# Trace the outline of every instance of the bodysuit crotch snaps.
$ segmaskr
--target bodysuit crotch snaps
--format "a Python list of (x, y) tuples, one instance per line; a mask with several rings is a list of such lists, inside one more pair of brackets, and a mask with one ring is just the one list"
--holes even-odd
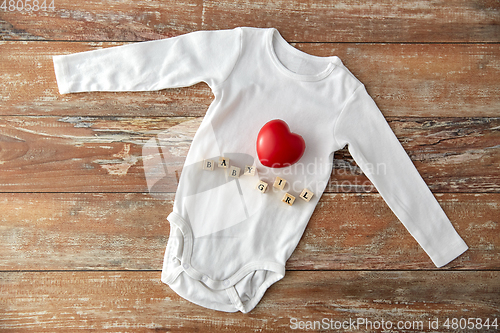
[[(252, 262), (242, 266), (236, 265), (239, 269), (228, 275), (236, 266), (229, 259), (225, 265), (218, 265), (207, 259), (213, 254), (222, 251), (216, 248), (212, 251), (196, 251), (197, 240), (193, 239), (187, 223), (177, 214), (173, 212), (167, 217), (171, 223), (171, 231), (168, 243), (162, 276), (162, 281), (170, 286), (177, 294), (194, 303), (213, 309), (229, 312), (240, 311), (246, 313), (255, 307), (271, 284), (284, 277), (285, 269), (283, 265), (273, 262)], [(205, 259), (196, 261), (196, 257)], [(195, 254), (205, 254), (203, 256)]]

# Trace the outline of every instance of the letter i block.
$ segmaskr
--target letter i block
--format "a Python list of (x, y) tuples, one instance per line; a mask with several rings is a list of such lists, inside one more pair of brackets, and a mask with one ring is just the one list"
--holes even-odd
[(274, 187), (279, 189), (282, 190), (283, 190), (284, 187), (286, 183), (286, 180), (282, 178), (278, 177), (277, 176), (273, 185)]
[(256, 167), (252, 166), (245, 165), (244, 171), (244, 175), (254, 176), (255, 174), (255, 168)]
[(268, 186), (268, 184), (267, 183), (263, 181), (259, 181), (259, 182), (256, 187), (256, 189), (258, 189), (261, 193), (265, 193)]
[(282, 202), (283, 202), (289, 205), (290, 206), (292, 206), (295, 200), (295, 197), (292, 195), (288, 193), (285, 193), (284, 197), (282, 198)]
[(240, 170), (241, 170), (240, 168), (235, 166), (231, 166), (229, 170), (229, 174), (230, 176), (235, 178), (239, 178), (240, 174)]
[(228, 168), (229, 164), (229, 159), (224, 157), (220, 157), (219, 160), (218, 167), (223, 168)]
[(203, 162), (203, 168), (204, 170), (208, 170), (213, 171), (214, 169), (214, 161), (206, 159)]
[(314, 194), (314, 193), (306, 188), (301, 192), (300, 197), (301, 198), (307, 202), (309, 202), (313, 196)]

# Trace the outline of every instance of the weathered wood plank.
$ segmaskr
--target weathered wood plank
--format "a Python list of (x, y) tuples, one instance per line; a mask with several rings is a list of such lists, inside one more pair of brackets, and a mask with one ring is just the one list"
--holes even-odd
[[(436, 332), (449, 331), (443, 325), (447, 318), (480, 318), (484, 321), (490, 317), (490, 323), (499, 316), (500, 273), (491, 271), (473, 272), (428, 271), (420, 272), (386, 272), (344, 271), (322, 272), (288, 272), (284, 279), (271, 286), (255, 309), (248, 314), (228, 313), (205, 309), (181, 298), (160, 281), (160, 272), (0, 272), (0, 329), (4, 332), (18, 331), (21, 327), (24, 332), (64, 332), (87, 329), (126, 332), (149, 331), (202, 332), (247, 332), (254, 331), (277, 332), (291, 331), (291, 325), (299, 321), (349, 321), (366, 320), (363, 325), (347, 327), (345, 331), (354, 332), (383, 331), (366, 325), (366, 321), (382, 323), (392, 322), (392, 332)], [(495, 327), (482, 327), (479, 332), (498, 332)], [(410, 322), (405, 329), (397, 329), (398, 321)], [(439, 321), (438, 330), (429, 326), (429, 321)], [(329, 330), (336, 330), (333, 325)]]
[(364, 83), (368, 91), (386, 116), (446, 116), (450, 117), (467, 116), (473, 117), (483, 115), (498, 116), (500, 108), (498, 96), (500, 92), (500, 70), (500, 48), (496, 45), (467, 45), (433, 44), (429, 45), (387, 44), (363, 44), (359, 45), (343, 44), (300, 44), (296, 47), (312, 54), (325, 55), (337, 54), (353, 74)]
[[(386, 116), (445, 116), (449, 117), (462, 116), (481, 117), (498, 116), (500, 87), (500, 52), (497, 45), (384, 44), (306, 44), (296, 44), (299, 49), (319, 56), (338, 55), (346, 65), (367, 87), (370, 93)], [(82, 115), (203, 116), (212, 100), (212, 95), (207, 85), (199, 84), (191, 88), (163, 90), (158, 92), (122, 93), (85, 93), (62, 95), (58, 93), (52, 61), (52, 55), (72, 53), (119, 45), (118, 43), (12, 42), (0, 42), (0, 101), (0, 115)]]
[(172, 209), (173, 194), (169, 200), (157, 200), (147, 194), (121, 193), (100, 193), (92, 194), (48, 193), (32, 194), (1, 194), (0, 199), (1, 260), (0, 269), (45, 269), (160, 269), (163, 255), (168, 237), (169, 227), (166, 217)]
[[(8, 116), (0, 118), (0, 192), (148, 192), (144, 165), (152, 156), (143, 153), (142, 147), (150, 140), (161, 137), (164, 161), (168, 166), (168, 172), (154, 188), (154, 192), (175, 192), (184, 160), (195, 132), (202, 118), (96, 117), (36, 117)], [(440, 192), (499, 192), (500, 180), (500, 118), (389, 118), (391, 126), (431, 189)], [(336, 153), (335, 165), (327, 192), (375, 192), (376, 190), (361, 172), (345, 149)]]
[(307, 1), (303, 0), (287, 1), (217, 1), (205, 1), (203, 24), (203, 29), (220, 29), (244, 26), (274, 27), (282, 31), (286, 40), (305, 42), (473, 42), (500, 41), (500, 5), (494, 1), (474, 1), (458, 0), (442, 2), (410, 1), (401, 2), (389, 0), (348, 1)]
[[(378, 194), (328, 194), (323, 196), (311, 219), (301, 242), (288, 263), (289, 269), (361, 269), (423, 269), (436, 269), (424, 252), (399, 221)], [(500, 240), (496, 231), (500, 227), (499, 222), (500, 196), (496, 194), (437, 194), (436, 197), (459, 234), (464, 238), (470, 249), (446, 267), (458, 269), (481, 269), (485, 267), (498, 270), (499, 262), (497, 258), (500, 247)], [(481, 253), (477, 259), (482, 265), (477, 267), (475, 256)]]
[[(54, 270), (108, 269), (161, 270), (164, 252), (169, 232), (169, 226), (166, 216), (171, 212), (174, 195), (169, 193), (163, 200), (155, 199), (146, 194), (96, 193), (3, 193), (0, 198), (0, 270)], [(436, 269), (428, 257), (390, 210), (378, 194), (324, 194), (308, 225), (301, 241), (287, 264), (288, 270), (397, 269)], [(437, 198), (457, 230), (471, 248), (449, 265), (445, 269), (500, 269), (500, 212), (500, 194), (438, 194)]]
[(0, 114), (11, 115), (77, 115), (96, 115), (101, 116), (112, 115), (156, 116), (204, 115), (212, 99), (211, 90), (205, 85), (199, 84), (194, 87), (179, 89), (171, 89), (153, 92), (127, 93), (83, 93), (64, 95), (59, 94), (56, 82), (52, 59), (52, 55), (74, 53), (115, 46), (123, 45), (123, 43), (60, 43), (38, 42), (0, 42), (0, 96), (2, 102)]
[[(6, 40), (60, 40), (73, 41), (77, 40), (98, 41), (141, 41), (173, 36), (201, 29), (203, 5), (203, 0), (159, 1), (149, 1), (145, 0), (133, 1), (92, 1), (78, 2), (62, 0), (54, 0), (54, 8), (49, 8), (29, 11), (20, 9), (24, 7), (21, 3), (16, 3), (16, 9), (7, 0), (7, 10), (0, 11), (1, 39)], [(48, 0), (45, 4), (49, 5), (52, 1)], [(43, 1), (38, 2), (42, 6)]]
[(106, 1), (73, 2), (64, 0), (57, 0), (53, 10), (21, 11), (16, 9), (1, 11), (2, 39), (39, 40), (133, 41), (155, 39), (201, 29), (222, 29), (242, 26), (275, 27), (280, 29), (289, 40), (308, 42), (498, 42), (500, 34), (500, 7), (496, 1), (481, 0), (477, 1), (458, 0), (442, 2), (373, 0), (360, 2), (346, 0), (333, 2), (325, 0), (312, 2), (304, 0), (286, 1), (204, 1), (197, 0), (179, 1), (139, 1), (134, 3)]
[[(390, 125), (430, 188), (436, 192), (476, 192), (498, 191), (496, 186), (500, 184), (500, 133), (499, 126), (500, 118), (392, 118), (388, 119)], [(346, 149), (342, 149), (335, 154), (334, 168), (328, 187), (330, 192), (372, 192), (377, 191), (363, 174)], [(477, 178), (473, 170), (480, 171), (485, 178), (482, 185), (476, 184)], [(483, 148), (479, 146), (478, 138), (482, 138)], [(462, 186), (467, 183), (467, 190)], [(484, 127), (490, 128), (485, 132)]]
[(147, 190), (141, 159), (142, 145), (156, 133), (158, 128), (166, 129), (177, 124), (186, 118), (168, 118), (154, 119), (134, 118), (120, 119), (65, 117), (1, 117), (0, 122), (1, 172), (0, 191), (33, 191), (52, 192), (95, 191), (130, 192), (143, 192)]

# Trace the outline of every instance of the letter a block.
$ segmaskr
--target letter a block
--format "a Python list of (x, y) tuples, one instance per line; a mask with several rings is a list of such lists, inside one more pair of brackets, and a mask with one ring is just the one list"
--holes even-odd
[(314, 193), (306, 188), (301, 192), (300, 197), (301, 198), (307, 202), (309, 202), (312, 197), (313, 197)]
[(229, 170), (229, 174), (230, 176), (235, 178), (239, 178), (240, 174), (240, 170), (241, 170), (240, 168), (235, 166), (231, 166)]
[(295, 200), (295, 197), (288, 193), (285, 193), (284, 198), (283, 196), (282, 201), (290, 206), (292, 206)]
[(245, 165), (244, 171), (244, 175), (254, 176), (255, 174), (255, 168), (256, 167), (252, 166)]
[(228, 168), (229, 164), (229, 160), (228, 158), (220, 157), (219, 160), (218, 167), (223, 168)]
[(203, 161), (203, 168), (204, 170), (208, 170), (213, 171), (214, 169), (214, 161), (206, 159), (206, 160)]
[(267, 183), (263, 181), (259, 181), (259, 182), (256, 187), (256, 189), (258, 189), (261, 193), (265, 193), (266, 189), (267, 189), (268, 185)]
[(274, 187), (279, 189), (282, 190), (283, 190), (284, 187), (286, 183), (286, 180), (282, 178), (278, 177), (277, 176), (273, 185)]

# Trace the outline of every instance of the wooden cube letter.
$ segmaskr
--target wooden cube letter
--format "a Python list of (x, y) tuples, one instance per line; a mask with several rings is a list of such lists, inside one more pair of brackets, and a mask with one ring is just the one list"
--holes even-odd
[(279, 189), (282, 190), (283, 190), (284, 187), (286, 183), (286, 180), (282, 178), (278, 177), (277, 176), (273, 185), (274, 187)]
[(259, 181), (259, 182), (256, 187), (260, 192), (265, 193), (266, 189), (267, 189), (268, 185), (267, 183), (263, 181)]
[(229, 159), (224, 157), (220, 157), (219, 160), (218, 167), (223, 168), (228, 168), (229, 164)]
[(309, 202), (312, 197), (314, 194), (314, 193), (306, 188), (301, 192), (300, 197), (301, 198), (307, 202)]
[(255, 174), (255, 168), (256, 167), (252, 166), (245, 165), (244, 171), (244, 175), (254, 176)]
[(229, 174), (230, 176), (235, 178), (239, 178), (240, 174), (240, 170), (241, 170), (240, 168), (235, 166), (231, 166), (229, 170)]
[(282, 201), (290, 206), (292, 206), (295, 200), (295, 197), (292, 195), (288, 193), (285, 193), (285, 194), (282, 199)]
[(208, 170), (213, 171), (214, 169), (214, 161), (206, 159), (203, 162), (203, 168), (204, 170)]

